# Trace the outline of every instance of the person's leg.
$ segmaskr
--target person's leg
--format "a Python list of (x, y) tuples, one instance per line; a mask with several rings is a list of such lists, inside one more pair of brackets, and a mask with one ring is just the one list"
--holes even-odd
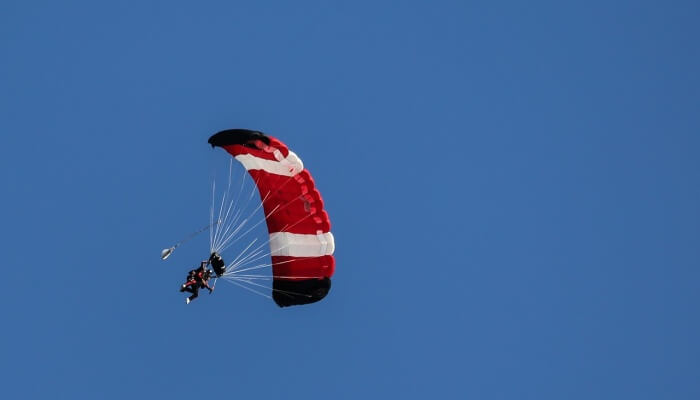
[(199, 287), (199, 285), (193, 285), (189, 287), (192, 288), (191, 293), (193, 293), (192, 295), (188, 297), (189, 302), (188, 303), (192, 301), (196, 298), (198, 297)]

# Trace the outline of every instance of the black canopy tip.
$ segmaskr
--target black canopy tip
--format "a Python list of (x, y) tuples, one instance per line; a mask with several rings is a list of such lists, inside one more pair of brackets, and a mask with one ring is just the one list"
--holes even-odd
[(216, 133), (208, 139), (208, 143), (213, 147), (219, 146), (220, 147), (237, 144), (242, 145), (248, 144), (256, 140), (261, 140), (266, 144), (270, 144), (270, 140), (263, 132), (244, 129), (228, 129)]
[(279, 307), (285, 307), (297, 305), (311, 304), (322, 300), (329, 293), (331, 286), (331, 281), (328, 277), (320, 279), (292, 280), (278, 279), (273, 279), (273, 299)]

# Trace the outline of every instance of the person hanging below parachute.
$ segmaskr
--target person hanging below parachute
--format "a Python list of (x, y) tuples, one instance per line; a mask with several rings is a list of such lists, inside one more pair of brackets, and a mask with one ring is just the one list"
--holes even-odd
[[(213, 292), (214, 288), (209, 286), (209, 281), (214, 273), (217, 277), (221, 277), (225, 271), (225, 263), (221, 256), (214, 251), (210, 256), (208, 260), (203, 260), (200, 264), (199, 268), (191, 270), (189, 272), (185, 283), (181, 285), (180, 292), (188, 292), (193, 294), (186, 299), (186, 304), (188, 304), (196, 298), (198, 297), (199, 288), (204, 288), (208, 289), (210, 294)], [(213, 269), (207, 269), (207, 265), (211, 265)]]
[(188, 292), (193, 294), (186, 299), (186, 304), (188, 304), (196, 298), (198, 297), (199, 289), (204, 288), (208, 289), (210, 294), (213, 292), (213, 288), (209, 286), (208, 282), (213, 272), (211, 269), (206, 269), (210, 262), (209, 260), (203, 260), (200, 264), (199, 268), (189, 271), (186, 282), (180, 286), (180, 292)]

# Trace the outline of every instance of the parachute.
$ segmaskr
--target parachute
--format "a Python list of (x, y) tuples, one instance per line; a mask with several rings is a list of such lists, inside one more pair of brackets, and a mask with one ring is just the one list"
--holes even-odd
[[(314, 303), (324, 298), (330, 290), (332, 277), (335, 268), (334, 249), (334, 238), (330, 230), (330, 221), (321, 196), (309, 171), (305, 169), (300, 158), (279, 140), (262, 132), (243, 129), (231, 129), (218, 132), (209, 138), (208, 143), (213, 147), (223, 148), (245, 168), (254, 181), (259, 193), (269, 236), (269, 252), (272, 269), (272, 299), (281, 307)], [(217, 275), (225, 278), (236, 274), (236, 262), (231, 263), (228, 270), (220, 254), (213, 249), (209, 260)]]

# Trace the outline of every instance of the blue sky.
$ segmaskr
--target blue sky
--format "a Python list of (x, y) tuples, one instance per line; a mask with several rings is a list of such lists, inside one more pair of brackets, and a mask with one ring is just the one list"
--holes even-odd
[[(3, 192), (1, 240), (5, 267), (0, 373), (6, 398), (253, 398), (700, 399), (700, 296), (699, 133), (700, 7), (694, 2), (629, 1), (241, 2), (222, 1), (52, 2), (3, 1), (0, 5), (0, 160)], [(205, 142), (217, 130), (239, 127), (261, 130), (282, 139), (305, 161), (324, 197), (336, 239), (336, 273), (331, 293), (321, 304), (287, 309), (225, 282), (187, 307), (177, 289), (185, 274), (209, 249), (204, 237), (190, 241), (163, 263), (158, 252), (208, 222), (211, 173), (223, 155)]]

